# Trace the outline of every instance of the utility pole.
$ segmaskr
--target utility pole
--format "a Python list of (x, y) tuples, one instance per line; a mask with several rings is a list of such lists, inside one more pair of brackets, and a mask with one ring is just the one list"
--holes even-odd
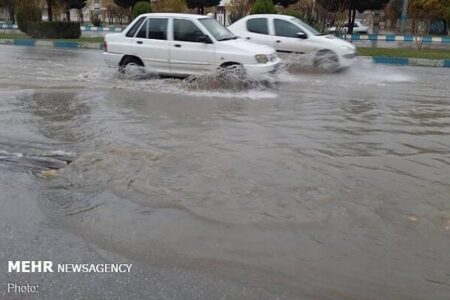
[(312, 9), (312, 15), (314, 22), (315, 20), (315, 4), (316, 0), (313, 0)]
[(403, 33), (405, 32), (405, 27), (407, 19), (408, 7), (408, 0), (403, 0), (402, 13), (401, 12), (400, 23), (400, 32)]

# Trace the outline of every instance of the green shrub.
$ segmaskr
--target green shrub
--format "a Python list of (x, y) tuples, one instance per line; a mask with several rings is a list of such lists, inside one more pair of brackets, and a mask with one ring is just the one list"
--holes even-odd
[(142, 1), (138, 2), (134, 5), (132, 12), (133, 19), (134, 19), (140, 15), (143, 14), (152, 12), (152, 9), (150, 3)]
[(28, 33), (28, 27), (29, 23), (33, 22), (37, 22), (42, 20), (42, 15), (41, 10), (34, 0), (23, 0), (17, 5), (16, 10), (16, 19), (19, 30), (25, 33)]
[(277, 12), (274, 5), (273, 4), (272, 0), (256, 0), (253, 5), (251, 13), (254, 14), (273, 14), (277, 13)]
[(40, 21), (36, 22), (29, 23), (28, 28), (28, 33), (31, 37), (35, 38), (56, 39), (77, 39), (81, 37), (80, 22), (63, 22), (59, 21), (49, 22)]
[[(445, 11), (445, 18), (447, 23), (447, 27), (450, 27), (450, 6), (448, 6)], [(450, 29), (448, 28), (447, 28), (449, 32), (448, 33), (450, 36)]]

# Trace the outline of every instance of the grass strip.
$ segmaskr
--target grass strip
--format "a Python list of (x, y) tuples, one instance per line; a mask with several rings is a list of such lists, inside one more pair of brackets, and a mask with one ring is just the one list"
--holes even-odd
[(450, 59), (450, 49), (423, 49), (419, 50), (414, 48), (371, 48), (359, 47), (358, 50), (358, 55), (365, 56), (377, 56), (396, 57), (413, 58), (436, 59)]

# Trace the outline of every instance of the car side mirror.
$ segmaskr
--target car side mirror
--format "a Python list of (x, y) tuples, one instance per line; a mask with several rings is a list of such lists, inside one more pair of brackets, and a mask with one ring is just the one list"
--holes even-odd
[(200, 37), (199, 35), (198, 42), (207, 44), (211, 44), (212, 42), (210, 38), (208, 37), (210, 36), (205, 35), (201, 35)]
[(298, 32), (297, 35), (298, 38), (303, 39), (307, 39), (307, 35), (303, 32)]

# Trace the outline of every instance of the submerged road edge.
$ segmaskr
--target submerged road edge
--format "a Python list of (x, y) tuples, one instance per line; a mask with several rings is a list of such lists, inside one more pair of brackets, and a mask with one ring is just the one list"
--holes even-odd
[[(54, 48), (77, 49), (88, 49), (103, 50), (104, 46), (103, 43), (80, 42), (76, 42), (60, 40), (51, 41), (47, 40), (25, 39), (0, 39), (0, 45), (24, 46), (31, 47), (47, 47)], [(403, 66), (413, 66), (436, 67), (450, 68), (450, 59), (433, 59), (413, 58), (401, 57), (379, 56), (358, 56), (359, 58), (370, 59), (377, 64), (383, 64)]]

